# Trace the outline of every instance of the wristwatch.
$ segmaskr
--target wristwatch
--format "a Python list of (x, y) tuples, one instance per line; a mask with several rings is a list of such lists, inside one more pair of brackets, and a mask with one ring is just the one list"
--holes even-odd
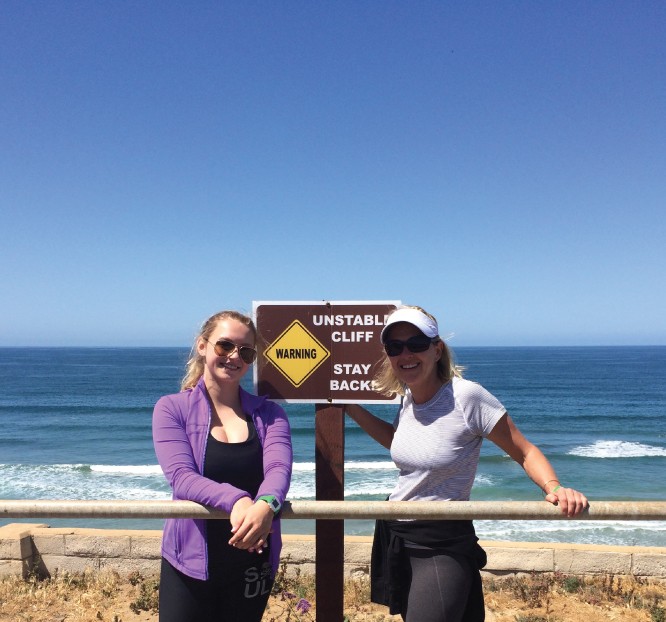
[(272, 495), (263, 495), (258, 497), (258, 500), (262, 500), (266, 502), (273, 511), (275, 515), (280, 511), (281, 507), (280, 503), (276, 497)]

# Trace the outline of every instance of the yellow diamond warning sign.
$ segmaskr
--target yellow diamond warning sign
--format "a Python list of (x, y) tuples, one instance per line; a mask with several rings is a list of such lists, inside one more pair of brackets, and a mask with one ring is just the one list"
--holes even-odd
[(287, 379), (293, 386), (298, 387), (330, 356), (330, 352), (296, 319), (289, 326), (269, 347), (264, 354)]

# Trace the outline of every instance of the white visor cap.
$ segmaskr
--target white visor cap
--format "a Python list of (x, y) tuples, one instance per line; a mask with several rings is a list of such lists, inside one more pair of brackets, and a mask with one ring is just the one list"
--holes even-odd
[(411, 324), (420, 330), (426, 336), (430, 338), (435, 338), (439, 334), (437, 322), (433, 319), (418, 309), (407, 307), (400, 307), (390, 315), (385, 325), (380, 334), (380, 338), (383, 344), (387, 330), (391, 325), (401, 322), (405, 322)]

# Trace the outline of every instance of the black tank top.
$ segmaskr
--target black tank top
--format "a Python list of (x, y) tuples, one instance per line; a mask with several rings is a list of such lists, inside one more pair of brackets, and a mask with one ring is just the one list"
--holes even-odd
[[(227, 483), (247, 492), (254, 499), (263, 480), (263, 451), (253, 422), (250, 416), (246, 416), (248, 428), (248, 440), (238, 443), (230, 443), (219, 441), (209, 434), (207, 442), (204, 463), (203, 475), (208, 478), (219, 483)], [(231, 538), (231, 525), (228, 519), (206, 520), (209, 555), (209, 561), (221, 555), (228, 554), (230, 548), (227, 541)]]

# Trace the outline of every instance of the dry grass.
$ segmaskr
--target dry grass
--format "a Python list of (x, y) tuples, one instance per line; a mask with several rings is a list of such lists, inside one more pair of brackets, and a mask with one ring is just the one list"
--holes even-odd
[[(495, 622), (596, 622), (610, 620), (625, 622), (666, 622), (666, 584), (609, 575), (585, 578), (557, 573), (484, 580), (488, 620)], [(42, 580), (34, 575), (25, 580), (15, 577), (7, 577), (0, 580), (0, 622), (156, 622), (158, 577), (145, 577), (137, 573), (123, 577), (116, 573), (91, 573), (65, 574)], [(270, 622), (314, 621), (316, 616), (315, 582), (313, 575), (287, 574), (287, 563), (282, 563), (264, 620)], [(368, 577), (345, 581), (345, 622), (398, 622), (401, 617), (388, 615), (386, 608), (369, 603)]]
[(494, 622), (598, 622), (608, 620), (620, 620), (624, 622), (666, 622), (666, 583), (609, 575), (600, 575), (584, 577), (556, 573), (507, 578), (500, 580), (486, 580), (484, 584), (487, 609), (494, 612)]
[(91, 573), (65, 574), (42, 580), (34, 575), (25, 580), (18, 577), (7, 577), (0, 581), (0, 622), (97, 622), (101, 620), (112, 622), (120, 622), (124, 619), (132, 619), (138, 621), (145, 618), (137, 617), (129, 618), (130, 606), (140, 598), (140, 586), (132, 584), (129, 577), (122, 578), (116, 573)]

